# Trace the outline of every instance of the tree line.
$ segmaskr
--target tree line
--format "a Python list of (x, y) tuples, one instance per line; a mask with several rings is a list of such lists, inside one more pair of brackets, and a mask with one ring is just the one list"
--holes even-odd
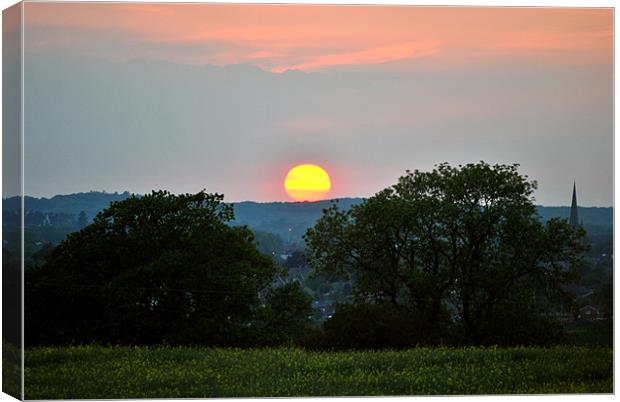
[(163, 191), (115, 202), (80, 231), (71, 234), (39, 264), (26, 269), (25, 344), (184, 344), (251, 347), (286, 344), (331, 349), (403, 347), (440, 344), (543, 344), (563, 341), (557, 317), (571, 300), (570, 288), (586, 248), (583, 230), (556, 218), (541, 223), (531, 197), (537, 183), (518, 173), (516, 165), (489, 165), (484, 162), (455, 167), (443, 163), (429, 172), (408, 172), (394, 185), (344, 211), (334, 204), (305, 235), (306, 257), (315, 275), (351, 281), (353, 300), (338, 307), (334, 316), (321, 326), (313, 325), (311, 299), (297, 282), (282, 284), (274, 279), (285, 274), (280, 266), (259, 251), (253, 234), (248, 228), (228, 225), (234, 218), (233, 207), (223, 202), (223, 195), (205, 193), (176, 195)]

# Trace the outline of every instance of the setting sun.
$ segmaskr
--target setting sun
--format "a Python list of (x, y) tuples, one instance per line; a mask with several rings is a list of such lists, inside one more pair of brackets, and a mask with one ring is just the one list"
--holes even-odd
[(327, 194), (331, 187), (331, 182), (328, 173), (322, 168), (316, 165), (308, 164), (303, 164), (295, 167), (290, 170), (287, 175), (284, 182), (284, 186), (287, 193), (291, 198), (297, 201), (315, 201), (323, 199)]

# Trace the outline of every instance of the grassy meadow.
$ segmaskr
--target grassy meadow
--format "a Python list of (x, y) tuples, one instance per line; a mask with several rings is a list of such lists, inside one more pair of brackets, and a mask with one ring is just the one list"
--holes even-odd
[(26, 351), (25, 392), (26, 399), (67, 399), (197, 397), (246, 397), (422, 395), (481, 394), (608, 393), (613, 393), (613, 353), (611, 348), (565, 347), (540, 348), (536, 347), (502, 348), (419, 348), (402, 351), (317, 352), (286, 348), (249, 350), (177, 347), (160, 348), (83, 346), (79, 347), (49, 347), (33, 348)]

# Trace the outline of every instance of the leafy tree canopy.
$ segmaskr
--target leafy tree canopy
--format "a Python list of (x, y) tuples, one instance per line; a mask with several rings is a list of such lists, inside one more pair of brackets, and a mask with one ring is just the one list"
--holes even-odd
[(28, 271), (26, 291), (26, 337), (28, 343), (75, 343), (100, 342), (142, 344), (163, 343), (189, 343), (215, 345), (232, 345), (244, 337), (259, 302), (259, 295), (272, 281), (277, 269), (271, 259), (257, 251), (252, 233), (245, 227), (232, 227), (226, 223), (234, 218), (232, 206), (223, 203), (223, 195), (201, 192), (196, 194), (174, 195), (165, 191), (156, 191), (141, 197), (133, 196), (115, 203), (97, 215), (92, 224), (71, 235), (49, 254), (44, 265)]
[[(581, 241), (584, 230), (570, 226), (565, 220), (552, 219), (542, 224), (533, 202), (533, 193), (537, 184), (517, 172), (517, 165), (491, 165), (482, 162), (458, 167), (442, 164), (429, 172), (409, 171), (394, 185), (346, 211), (339, 210), (337, 203), (325, 210), (322, 218), (306, 233), (307, 257), (316, 273), (328, 276), (334, 275), (355, 280), (354, 292), (358, 303), (389, 303), (409, 310), (428, 331), (429, 342), (440, 342), (442, 337), (453, 336), (446, 330), (454, 324), (461, 328), (463, 338), (467, 343), (514, 342), (505, 334), (519, 325), (526, 327), (551, 313), (551, 302), (556, 307), (567, 294), (565, 285), (575, 279), (575, 271), (585, 247)], [(498, 322), (519, 315), (522, 321), (501, 326)]]

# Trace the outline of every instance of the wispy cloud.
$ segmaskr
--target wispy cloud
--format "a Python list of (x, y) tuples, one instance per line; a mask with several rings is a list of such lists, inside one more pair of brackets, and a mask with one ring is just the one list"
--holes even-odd
[(464, 63), (486, 64), (496, 62), (579, 64), (584, 62), (610, 64), (612, 56), (613, 15), (610, 9), (516, 8), (458, 8), (280, 5), (148, 4), (85, 3), (26, 3), (26, 46), (31, 51), (63, 51), (80, 55), (102, 54), (114, 59), (133, 58), (159, 58), (181, 63), (225, 65), (242, 63), (251, 64), (273, 72), (280, 72), (293, 69), (312, 71), (344, 66), (379, 65), (396, 61), (434, 60), (437, 67), (458, 66)]
[(273, 72), (279, 73), (288, 70), (294, 70), (313, 71), (333, 66), (352, 65), (363, 64), (361, 65), (380, 64), (393, 61), (409, 59), (410, 60), (425, 57), (429, 57), (439, 53), (439, 42), (430, 42), (417, 44), (413, 43), (408, 43), (392, 45), (350, 52), (345, 52), (321, 55), (315, 58), (299, 64), (285, 65), (279, 65), (269, 69)]

